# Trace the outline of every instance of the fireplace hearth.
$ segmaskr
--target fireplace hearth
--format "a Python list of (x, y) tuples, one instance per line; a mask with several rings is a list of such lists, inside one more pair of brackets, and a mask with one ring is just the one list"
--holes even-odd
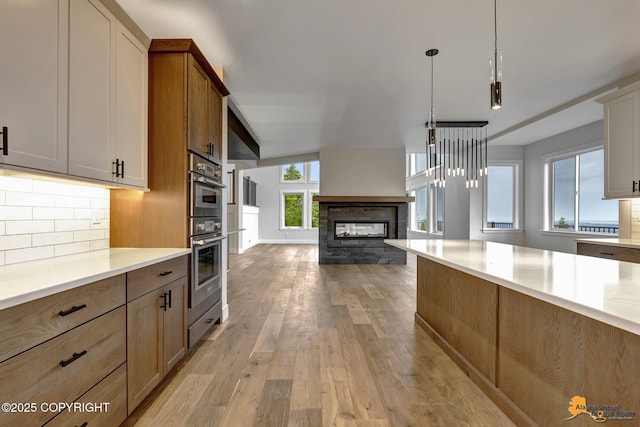
[(414, 199), (407, 197), (354, 197), (332, 196), (315, 196), (314, 201), (319, 201), (319, 264), (406, 264), (406, 252), (385, 244), (383, 239), (406, 239), (408, 202)]

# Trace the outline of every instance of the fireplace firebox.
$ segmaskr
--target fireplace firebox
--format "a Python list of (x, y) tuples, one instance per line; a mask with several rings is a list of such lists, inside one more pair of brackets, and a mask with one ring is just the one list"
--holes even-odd
[(388, 222), (360, 221), (346, 222), (334, 221), (335, 239), (347, 239), (378, 238), (389, 238), (388, 229)]

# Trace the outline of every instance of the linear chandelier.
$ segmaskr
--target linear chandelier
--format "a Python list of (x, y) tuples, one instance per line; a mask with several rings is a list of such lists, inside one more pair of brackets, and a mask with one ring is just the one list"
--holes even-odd
[[(434, 129), (434, 145), (429, 144), (429, 139), (426, 145), (427, 161), (427, 176), (434, 176), (435, 185), (439, 187), (445, 187), (447, 176), (462, 176), (466, 178), (466, 188), (477, 188), (479, 178), (488, 173), (487, 160), (487, 133), (486, 126), (489, 121), (439, 121)], [(428, 126), (428, 121), (424, 126)]]

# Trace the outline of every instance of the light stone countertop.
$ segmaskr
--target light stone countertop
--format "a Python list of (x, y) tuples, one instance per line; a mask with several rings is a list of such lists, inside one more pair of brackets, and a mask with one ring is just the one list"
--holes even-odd
[(114, 248), (15, 264), (0, 266), (0, 310), (114, 276), (190, 253), (191, 249), (177, 248)]
[(615, 261), (611, 260), (491, 242), (467, 240), (412, 240), (386, 239), (387, 244), (519, 292), (635, 334), (640, 336), (640, 264)]
[(640, 239), (618, 238), (592, 238), (588, 239), (584, 238), (576, 239), (576, 242), (580, 242), (587, 243), (604, 245), (609, 246), (622, 247), (640, 249)]

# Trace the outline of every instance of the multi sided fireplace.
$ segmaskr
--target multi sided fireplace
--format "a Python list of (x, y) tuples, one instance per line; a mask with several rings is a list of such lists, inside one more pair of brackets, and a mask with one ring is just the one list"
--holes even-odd
[(333, 196), (314, 196), (314, 201), (319, 202), (319, 264), (406, 264), (406, 252), (385, 244), (384, 239), (405, 239), (406, 235), (408, 204), (413, 198), (405, 197)]

